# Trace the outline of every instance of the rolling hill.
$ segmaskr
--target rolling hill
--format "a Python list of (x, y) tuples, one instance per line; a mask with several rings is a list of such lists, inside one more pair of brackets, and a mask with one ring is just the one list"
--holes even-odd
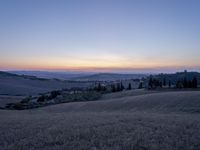
[(146, 77), (146, 75), (142, 74), (127, 74), (109, 73), (97, 73), (87, 72), (89, 73), (81, 72), (56, 72), (38, 71), (9, 71), (9, 73), (14, 74), (21, 76), (23, 75), (26, 76), (34, 76), (38, 78), (53, 79), (68, 80), (72, 80), (89, 81), (111, 81), (115, 80), (132, 79), (136, 79), (144, 77)]
[(199, 99), (200, 93), (199, 91), (177, 92), (139, 93), (142, 91), (137, 91), (138, 95), (130, 94), (117, 99), (115, 94), (108, 99), (102, 99), (101, 101), (83, 102), (61, 104), (37, 109), (17, 111), (15, 110), (0, 110), (0, 116), (1, 120), (0, 125), (0, 149), (4, 150), (5, 149), (30, 149), (34, 150), (51, 149), (55, 150), (62, 149), (75, 150), (84, 149), (82, 150), (91, 149), (91, 150), (104, 149), (109, 150), (114, 149), (123, 150), (121, 149), (132, 150), (132, 149), (139, 150), (175, 150), (179, 149), (184, 150), (198, 150), (200, 146), (200, 112), (199, 114), (200, 103)]
[(112, 81), (121, 80), (136, 79), (140, 79), (144, 77), (147, 77), (147, 75), (143, 74), (125, 74), (109, 73), (98, 73), (100, 74), (95, 74), (86, 76), (73, 78), (73, 80), (84, 81)]
[(95, 73), (76, 72), (72, 72), (68, 71), (64, 72), (57, 72), (41, 71), (9, 71), (9, 73), (20, 75), (33, 76), (37, 77), (38, 78), (53, 79), (66, 80), (70, 80), (74, 78), (87, 76)]
[[(132, 112), (136, 111), (167, 112), (200, 112), (200, 91), (188, 91), (170, 92), (166, 92), (139, 90), (132, 90), (132, 96), (125, 96), (123, 93), (125, 92), (114, 93), (112, 97), (104, 96), (101, 100), (97, 101), (85, 102), (81, 102), (65, 104), (51, 106), (48, 108), (43, 108), (45, 109), (55, 111), (57, 110), (67, 112), (112, 112), (119, 111)], [(124, 96), (120, 96), (121, 93)]]
[(37, 95), (35, 94), (47, 92), (53, 90), (65, 88), (80, 87), (84, 87), (89, 85), (91, 83), (76, 82), (60, 81), (62, 80), (50, 79), (38, 78), (34, 76), (20, 75), (13, 74), (5, 72), (0, 72), (0, 95)]

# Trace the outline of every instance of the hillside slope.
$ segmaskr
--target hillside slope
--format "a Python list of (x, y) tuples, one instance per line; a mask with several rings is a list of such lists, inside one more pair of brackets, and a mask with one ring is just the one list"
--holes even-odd
[(47, 92), (53, 90), (65, 88), (78, 87), (83, 87), (88, 86), (88, 84), (79, 82), (81, 83), (63, 81), (50, 79), (46, 79), (34, 77), (35, 76), (18, 75), (5, 72), (0, 72), (0, 95), (35, 95), (35, 94)]
[[(37, 109), (17, 111), (5, 110), (0, 110), (0, 149), (3, 150), (26, 149), (39, 150), (49, 149), (54, 150), (62, 149), (75, 150), (110, 150), (114, 149), (119, 150), (161, 150), (159, 149), (166, 150), (198, 150), (200, 147), (200, 113), (191, 113), (191, 110), (199, 110), (200, 104), (199, 98), (200, 92), (167, 92), (165, 93), (155, 93), (137, 96), (130, 96), (122, 98), (105, 100), (92, 102), (76, 103), (69, 103), (56, 105)], [(183, 112), (190, 112), (188, 113), (181, 113)]]
[(137, 111), (168, 112), (200, 112), (200, 91), (190, 91), (186, 92), (182, 91), (183, 92), (172, 92), (152, 93), (148, 94), (146, 93), (136, 96), (130, 96), (105, 100), (98, 101), (84, 102), (70, 103), (57, 105), (48, 107), (49, 108), (42, 108), (42, 109), (51, 111), (66, 112), (109, 112), (116, 111), (118, 112), (123, 111), (128, 112), (133, 111)]
[(70, 80), (77, 77), (87, 76), (92, 74), (93, 73), (77, 72), (57, 72), (41, 71), (9, 71), (9, 73), (17, 74), (18, 75), (22, 75), (35, 76), (39, 78), (54, 79), (66, 80)]
[(125, 74), (109, 73), (98, 73), (100, 74), (95, 74), (86, 76), (73, 78), (74, 80), (85, 81), (111, 81), (120, 80), (135, 79), (139, 79), (143, 77), (144, 77), (148, 76), (144, 74)]

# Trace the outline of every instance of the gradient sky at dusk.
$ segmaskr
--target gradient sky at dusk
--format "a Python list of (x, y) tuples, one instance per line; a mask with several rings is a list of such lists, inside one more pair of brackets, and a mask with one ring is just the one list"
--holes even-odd
[(200, 0), (0, 0), (0, 70), (8, 70), (75, 70), (106, 71), (119, 70), (123, 71), (132, 70), (142, 71), (147, 70), (165, 70), (188, 69), (200, 70)]

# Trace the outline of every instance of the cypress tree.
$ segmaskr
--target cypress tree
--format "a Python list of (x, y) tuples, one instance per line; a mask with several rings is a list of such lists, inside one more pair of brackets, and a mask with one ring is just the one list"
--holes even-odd
[(151, 75), (150, 77), (148, 85), (150, 89), (151, 88), (152, 90), (153, 84), (153, 80)]
[(132, 83), (129, 83), (128, 88), (128, 90), (131, 90), (132, 89), (131, 84)]
[(168, 87), (171, 88), (171, 81), (168, 82)]
[(163, 85), (161, 81), (159, 83), (160, 88), (162, 88)]
[(195, 76), (192, 80), (192, 88), (197, 88), (198, 84), (197, 79)]
[(111, 85), (112, 92), (116, 92), (116, 90), (115, 85)]
[(124, 89), (124, 87), (121, 81), (121, 89), (123, 92)]
[(163, 86), (166, 86), (166, 78), (164, 78), (163, 81)]
[(187, 86), (188, 84), (187, 88), (193, 88), (192, 82), (193, 81), (189, 80)]
[(117, 91), (121, 91), (121, 86), (119, 82), (117, 85)]
[(101, 91), (101, 85), (102, 84), (98, 83), (97, 91)]
[(184, 88), (188, 88), (188, 82), (186, 77), (184, 77), (184, 79), (183, 84)]
[(143, 83), (141, 81), (138, 88), (138, 89), (142, 89), (143, 87)]

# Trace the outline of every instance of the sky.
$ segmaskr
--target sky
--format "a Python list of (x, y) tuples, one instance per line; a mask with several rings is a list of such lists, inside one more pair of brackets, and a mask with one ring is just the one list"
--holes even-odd
[(117, 71), (122, 72), (135, 71), (139, 72), (172, 71), (187, 69), (200, 71), (200, 0), (0, 0), (0, 70), (40, 70), (63, 71), (72, 70), (87, 71), (108, 72)]

